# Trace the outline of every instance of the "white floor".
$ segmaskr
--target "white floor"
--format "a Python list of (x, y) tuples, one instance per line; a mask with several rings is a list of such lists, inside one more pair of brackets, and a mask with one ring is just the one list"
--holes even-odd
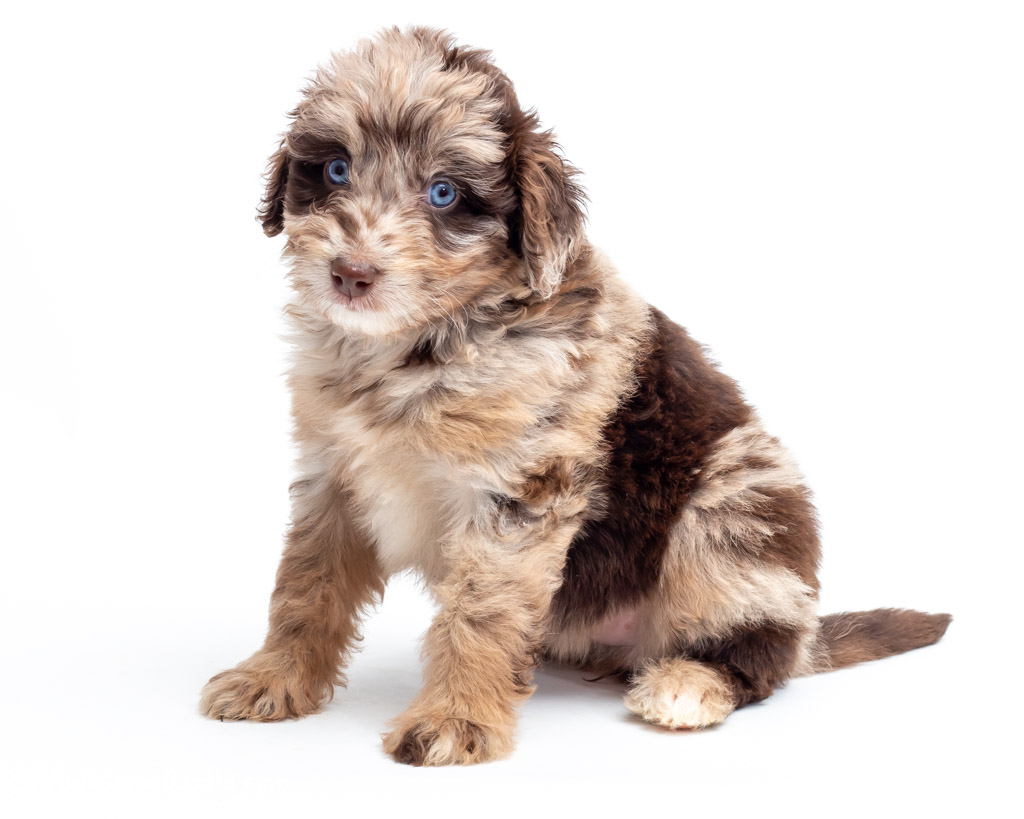
[(522, 709), (518, 748), (510, 759), (470, 769), (414, 769), (392, 763), (381, 751), (379, 733), (409, 702), (419, 684), (416, 638), (431, 610), (409, 578), (395, 580), (382, 607), (367, 623), (365, 647), (351, 666), (350, 683), (320, 715), (281, 724), (218, 723), (199, 716), (196, 696), (206, 677), (246, 655), (261, 639), (259, 618), (189, 607), (170, 612), (164, 599), (126, 611), (97, 608), (43, 634), (27, 632), (8, 649), (4, 681), (4, 801), (11, 817), (80, 815), (82, 809), (104, 816), (183, 816), (366, 815), (367, 811), (408, 809), (424, 816), (563, 812), (597, 815), (659, 807), (688, 816), (698, 809), (777, 816), (1003, 815), (1010, 777), (1019, 766), (995, 744), (1009, 733), (1000, 723), (1015, 707), (1008, 687), (984, 675), (997, 671), (990, 663), (978, 664), (970, 618), (955, 623), (946, 639), (936, 647), (834, 674), (795, 681), (768, 701), (735, 713), (722, 727), (699, 733), (673, 733), (651, 727), (630, 716), (621, 703), (621, 685), (607, 681), (588, 682), (576, 670), (546, 669), (537, 676), (537, 691)]
[[(1019, 3), (900, 0), (599, 4), (414, 0), (151, 3), (8, 3), (0, 33), (0, 190), (0, 816), (7, 817), (254, 817), (570, 815), (582, 819), (657, 811), (668, 817), (1019, 817), (1022, 539), (1021, 332), (1024, 14)], [(805, 469), (823, 519), (822, 611), (901, 606), (954, 613), (953, 627), (937, 647), (798, 682), (707, 733), (667, 734), (629, 717), (615, 683), (587, 683), (575, 671), (544, 670), (523, 715), (513, 758), (473, 769), (415, 770), (389, 761), (378, 736), (411, 699), (419, 682), (416, 642), (432, 611), (407, 577), (394, 581), (350, 670), (350, 684), (320, 716), (279, 725), (217, 724), (198, 715), (198, 692), (207, 679), (257, 648), (287, 520), (292, 463), (280, 315), (287, 296), (280, 238), (267, 240), (254, 220), (265, 165), (315, 64), (385, 26), (415, 22), (448, 28), (469, 44), (492, 49), (523, 99), (556, 134), (590, 194), (590, 235), (638, 290), (709, 347)]]

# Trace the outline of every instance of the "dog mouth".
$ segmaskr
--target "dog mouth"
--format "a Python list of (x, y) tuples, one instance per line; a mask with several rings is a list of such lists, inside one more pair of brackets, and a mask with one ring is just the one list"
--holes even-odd
[(371, 310), (374, 309), (376, 301), (371, 293), (363, 293), (352, 295), (335, 290), (332, 296), (331, 300), (334, 304), (357, 311)]

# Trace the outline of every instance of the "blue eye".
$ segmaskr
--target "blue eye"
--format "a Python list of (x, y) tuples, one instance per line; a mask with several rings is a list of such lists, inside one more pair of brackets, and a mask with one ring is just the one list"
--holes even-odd
[(328, 182), (337, 185), (343, 185), (348, 183), (349, 179), (349, 163), (347, 159), (341, 158), (336, 158), (329, 161), (325, 167), (325, 175)]
[(428, 200), (431, 205), (436, 208), (444, 208), (452, 204), (457, 199), (457, 192), (454, 186), (449, 182), (443, 180), (432, 183), (428, 191)]

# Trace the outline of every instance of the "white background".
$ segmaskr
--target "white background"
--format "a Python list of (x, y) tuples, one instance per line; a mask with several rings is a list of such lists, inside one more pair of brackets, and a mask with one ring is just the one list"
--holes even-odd
[[(3, 262), (0, 282), (2, 635), (0, 809), (6, 816), (538, 815), (636, 813), (655, 808), (678, 815), (1009, 815), (1011, 776), (1019, 775), (1021, 374), (1020, 279), (1024, 269), (1024, 27), (1019, 4), (983, 2), (603, 4), (396, 2), (348, 3), (25, 4), (5, 10), (0, 43)], [(544, 671), (522, 717), (518, 748), (510, 760), (471, 769), (422, 770), (395, 765), (380, 751), (379, 734), (419, 686), (416, 641), (432, 611), (409, 578), (393, 582), (350, 672), (351, 683), (320, 716), (279, 725), (219, 724), (197, 714), (200, 685), (259, 646), (288, 511), (291, 453), (280, 312), (286, 298), (278, 240), (266, 240), (254, 220), (264, 166), (314, 65), (385, 25), (414, 22), (447, 27), (467, 43), (489, 48), (586, 176), (592, 240), (612, 254), (627, 280), (705, 343), (796, 455), (816, 492), (825, 528), (822, 611), (893, 605), (955, 613), (956, 620), (939, 646), (851, 670), (800, 681), (704, 734), (668, 734), (630, 718), (613, 683), (587, 683), (574, 671)]]

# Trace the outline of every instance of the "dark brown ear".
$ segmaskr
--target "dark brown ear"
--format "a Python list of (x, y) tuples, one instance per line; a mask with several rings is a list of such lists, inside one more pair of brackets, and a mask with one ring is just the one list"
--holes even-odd
[(267, 182), (267, 188), (258, 211), (258, 220), (262, 222), (264, 232), (269, 236), (277, 236), (282, 230), (288, 167), (290, 157), (286, 145), (286, 141), (282, 140), (278, 150), (271, 156), (265, 178)]
[(575, 258), (584, 235), (583, 192), (573, 179), (579, 173), (561, 158), (551, 132), (536, 131), (538, 122), (535, 114), (522, 114), (518, 127), (514, 128), (512, 142), (514, 167), (513, 176), (519, 200), (518, 225), (521, 252), (527, 264), (530, 284), (542, 297), (547, 298), (558, 288), (568, 266)]

